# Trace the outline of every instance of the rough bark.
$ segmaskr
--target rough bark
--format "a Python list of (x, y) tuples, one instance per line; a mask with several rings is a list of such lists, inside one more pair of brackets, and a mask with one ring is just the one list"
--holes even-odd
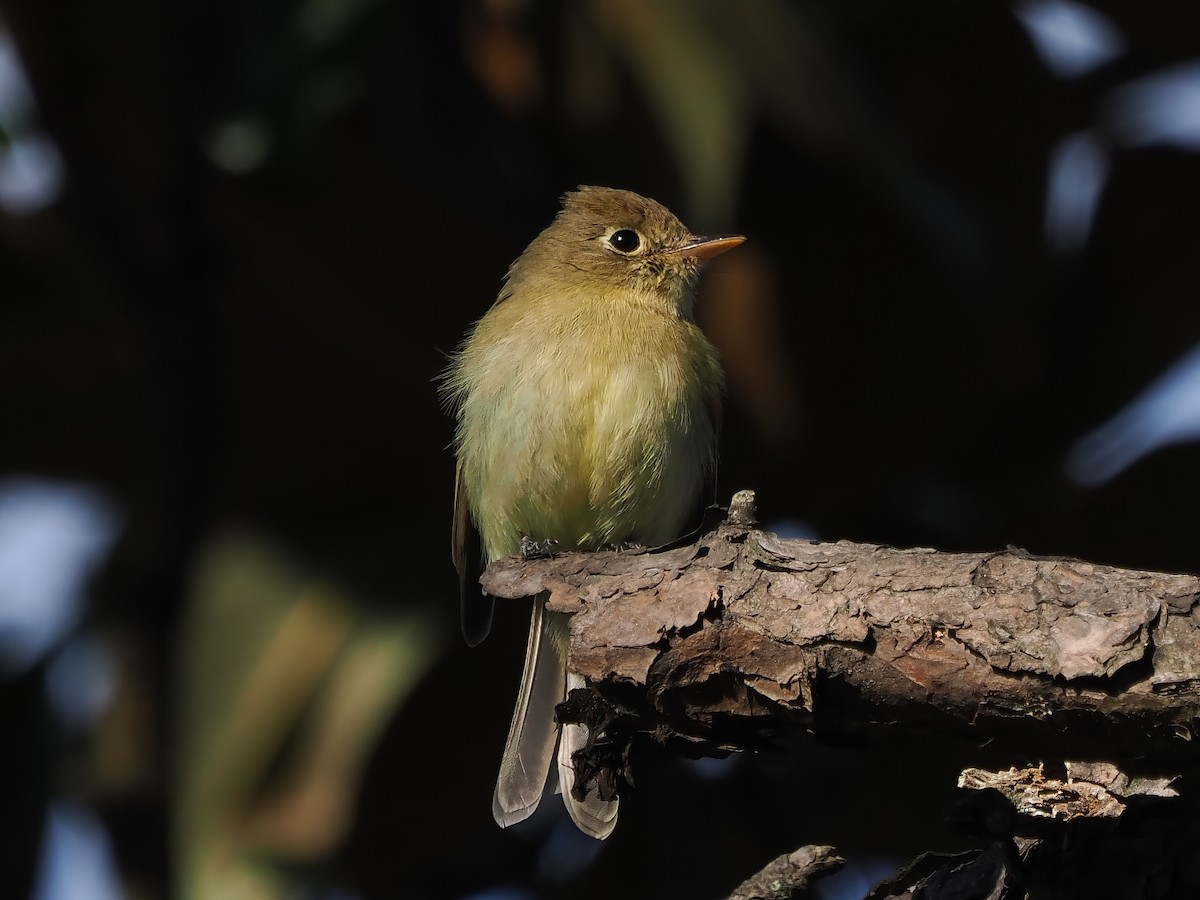
[(1184, 897), (1200, 896), (1200, 864), (1192, 850), (1200, 840), (1200, 812), (1185, 787), (1196, 779), (1200, 750), (1193, 738), (1200, 720), (1200, 576), (1128, 570), (1073, 559), (1035, 556), (1014, 547), (998, 552), (953, 553), (852, 543), (787, 540), (753, 527), (751, 498), (741, 498), (724, 523), (692, 543), (651, 551), (576, 553), (499, 561), (482, 578), (487, 592), (512, 599), (548, 592), (550, 609), (571, 613), (570, 665), (590, 683), (558, 708), (560, 720), (586, 722), (592, 738), (574, 759), (578, 780), (611, 795), (625, 788), (631, 742), (648, 738), (698, 755), (759, 746), (788, 729), (875, 734), (897, 727), (973, 735), (991, 762), (1011, 751), (1012, 769), (967, 768), (961, 774), (962, 807), (946, 812), (960, 828), (980, 838), (981, 849), (957, 854), (926, 853), (872, 891), (871, 898)]
[(1193, 736), (1200, 716), (1200, 577), (1122, 569), (1066, 558), (1036, 557), (1014, 547), (1000, 552), (952, 553), (854, 543), (786, 540), (748, 525), (727, 521), (694, 543), (658, 551), (615, 551), (499, 561), (487, 570), (482, 584), (494, 596), (516, 598), (549, 591), (549, 608), (571, 614), (570, 666), (586, 677), (599, 698), (574, 698), (589, 708), (576, 712), (596, 719), (601, 699), (622, 728), (741, 746), (789, 724), (822, 731), (852, 728), (874, 722), (964, 730), (991, 740), (1018, 737), (1025, 752), (1069, 758), (1162, 764), (1198, 758)]
[(791, 900), (802, 895), (814, 880), (839, 868), (844, 864), (844, 860), (835, 854), (833, 847), (823, 846), (804, 846), (791, 853), (782, 855), (774, 859), (760, 871), (737, 887), (727, 900)]

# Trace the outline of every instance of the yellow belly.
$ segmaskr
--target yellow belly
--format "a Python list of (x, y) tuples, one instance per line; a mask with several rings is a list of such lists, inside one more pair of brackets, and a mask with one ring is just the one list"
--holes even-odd
[(675, 317), (649, 313), (631, 316), (572, 316), (569, 320), (532, 322), (524, 318), (485, 317), (461, 358), (456, 377), (464, 384), (457, 453), (473, 514), (488, 559), (515, 553), (522, 537), (557, 540), (562, 546), (595, 549), (626, 541), (654, 546), (677, 537), (686, 527), (715, 461), (714, 408), (719, 401), (720, 373), (714, 350), (695, 325)]

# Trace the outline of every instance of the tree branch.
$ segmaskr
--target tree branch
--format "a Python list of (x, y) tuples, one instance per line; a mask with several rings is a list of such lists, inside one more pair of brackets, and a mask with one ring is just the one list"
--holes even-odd
[(774, 859), (760, 871), (737, 887), (727, 900), (790, 900), (803, 894), (814, 880), (841, 867), (846, 861), (835, 854), (833, 847), (823, 846), (804, 846), (791, 853), (782, 855)]
[(697, 755), (763, 745), (787, 729), (877, 733), (880, 724), (966, 734), (987, 745), (990, 765), (1007, 753), (1015, 767), (998, 773), (970, 767), (959, 776), (964, 795), (954, 821), (987, 842), (984, 848), (957, 854), (926, 853), (871, 891), (872, 898), (985, 896), (997, 898), (1122, 896), (1189, 897), (1200, 895), (1200, 871), (1188, 863), (1200, 832), (1195, 803), (1175, 787), (1200, 758), (1193, 738), (1200, 713), (1200, 577), (1128, 570), (1063, 558), (1037, 557), (1015, 548), (993, 553), (952, 553), (852, 543), (785, 540), (753, 526), (752, 496), (738, 495), (726, 521), (694, 542), (653, 551), (569, 553), (538, 559), (509, 558), (490, 566), (481, 583), (494, 596), (514, 598), (549, 592), (548, 608), (572, 614), (569, 665), (589, 682), (556, 709), (560, 720), (588, 724), (589, 742), (573, 759), (578, 785), (595, 784), (606, 797), (624, 789), (630, 743), (647, 737)]
[(1026, 754), (1169, 765), (1173, 759), (1196, 760), (1193, 734), (1200, 711), (1200, 630), (1194, 617), (1200, 590), (1197, 576), (1127, 570), (1064, 558), (1036, 557), (1016, 548), (990, 553), (950, 553), (853, 543), (786, 540), (748, 525), (727, 521), (694, 543), (655, 551), (617, 551), (498, 561), (484, 574), (484, 589), (498, 597), (518, 598), (549, 591), (549, 609), (571, 613), (570, 666), (587, 678), (596, 697), (574, 697), (560, 712), (603, 733), (607, 741), (639, 732), (730, 746), (750, 746), (783, 726), (842, 731), (880, 721), (962, 730), (993, 740), (1016, 738)]

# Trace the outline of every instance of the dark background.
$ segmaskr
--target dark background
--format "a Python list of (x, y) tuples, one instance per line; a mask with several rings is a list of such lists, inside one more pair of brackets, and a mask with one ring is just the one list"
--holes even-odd
[[(1199, 78), (1190, 80), (1191, 114), (1157, 113), (1191, 131), (1172, 141), (1139, 136), (1128, 111), (1150, 108), (1129, 86), (1200, 58), (1200, 7), (1190, 4), (1092, 3), (1120, 38), (1106, 59), (1068, 78), (1039, 54), (1021, 17), (1038, 4), (927, 2), (578, 3), (345, 0), (67, 4), (50, 0), (0, 0), (0, 25), (17, 47), (36, 105), (24, 123), (1, 122), (0, 154), (29, 130), (54, 141), (65, 173), (59, 192), (35, 209), (0, 209), (0, 477), (89, 486), (118, 514), (119, 537), (89, 585), (85, 611), (37, 663), (0, 676), (4, 810), (0, 894), (26, 898), (34, 887), (47, 804), (65, 798), (99, 816), (130, 897), (241, 896), (231, 884), (256, 883), (262, 897), (721, 896), (771, 858), (806, 842), (832, 843), (876, 876), (920, 851), (971, 845), (941, 825), (963, 748), (892, 735), (848, 748), (800, 738), (789, 756), (767, 754), (706, 769), (645, 753), (613, 839), (599, 846), (575, 835), (556, 801), (525, 826), (501, 832), (490, 819), (489, 798), (521, 665), (525, 611), (502, 610), (491, 639), (472, 652), (459, 642), (448, 538), (453, 472), (449, 422), (433, 383), (448, 353), (495, 296), (507, 265), (556, 212), (559, 194), (583, 182), (631, 188), (665, 202), (696, 230), (742, 232), (749, 242), (711, 267), (699, 312), (730, 373), (719, 493), (754, 487), (766, 522), (819, 536), (952, 549), (1022, 548), (1125, 566), (1200, 572), (1200, 450), (1179, 439), (1099, 484), (1067, 475), (1073, 445), (1122, 409), (1200, 341)], [(55, 657), (82, 635), (100, 643), (119, 687), (87, 727), (66, 727), (45, 696)], [(403, 689), (365, 707), (354, 731), (321, 704), (373, 636), (385, 636), (382, 668), (412, 662)], [(1066, 139), (1088, 134), (1099, 204), (1068, 234), (1047, 225), (1052, 166)], [(304, 687), (273, 693), (256, 664), (268, 658), (303, 667)], [(225, 577), (248, 546), (291, 573), (277, 582), (252, 564), (233, 590)], [(322, 734), (344, 739), (338, 778), (322, 783)], [(1188, 387), (1157, 411), (1187, 437)], [(312, 611), (314, 584), (329, 595), (309, 638), (286, 629)], [(858, 778), (868, 766), (895, 773), (893, 786)], [(322, 650), (323, 614), (344, 630)], [(234, 735), (214, 750), (203, 736)]]

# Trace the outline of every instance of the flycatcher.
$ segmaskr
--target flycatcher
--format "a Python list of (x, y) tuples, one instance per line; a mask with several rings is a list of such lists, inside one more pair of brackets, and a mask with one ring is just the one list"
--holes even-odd
[[(664, 206), (629, 191), (585, 186), (564, 196), (561, 212), (512, 264), (496, 302), (470, 332), (444, 376), (443, 393), (455, 409), (457, 465), (452, 549), (460, 577), (462, 624), (469, 645), (480, 643), (490, 628), (493, 601), (477, 585), (481, 565), (518, 552), (524, 539), (556, 542), (564, 549), (598, 550), (620, 544), (660, 545), (686, 532), (710, 498), (715, 473), (723, 378), (716, 351), (694, 322), (695, 289), (702, 262), (743, 242), (743, 236), (695, 236)], [(520, 690), (493, 800), (493, 815), (502, 827), (531, 816), (541, 798), (556, 748), (560, 789), (571, 818), (586, 833), (601, 840), (611, 834), (617, 818), (617, 800), (601, 800), (592, 784), (582, 802), (573, 797), (572, 754), (586, 743), (586, 726), (565, 725), (559, 738), (553, 708), (584, 680), (567, 669), (567, 616), (546, 612), (544, 594), (535, 599)]]

